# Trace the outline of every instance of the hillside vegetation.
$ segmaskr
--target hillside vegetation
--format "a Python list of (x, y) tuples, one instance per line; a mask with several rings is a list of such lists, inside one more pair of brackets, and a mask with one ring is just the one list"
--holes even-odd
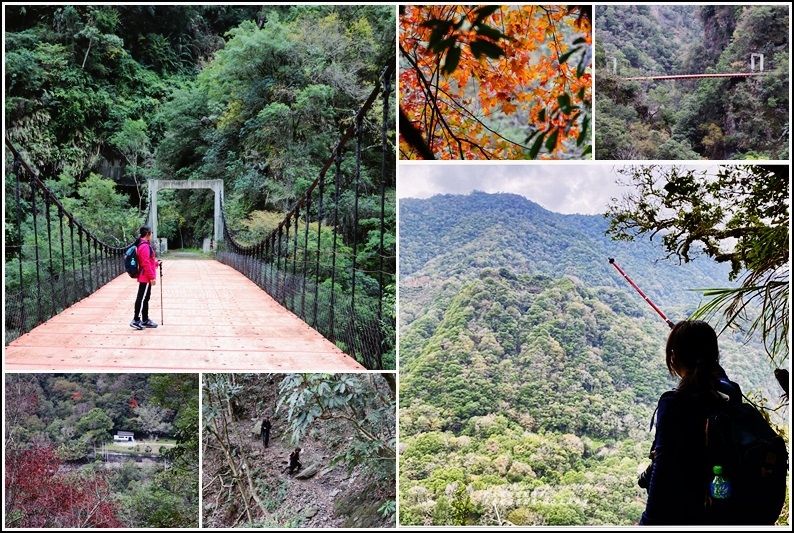
[[(645, 468), (653, 434), (648, 427), (659, 395), (674, 385), (665, 368), (663, 347), (669, 327), (607, 262), (611, 256), (675, 322), (695, 309), (700, 297), (690, 289), (728, 284), (728, 268), (702, 259), (681, 266), (655, 261), (661, 254), (649, 243), (612, 243), (602, 235), (607, 225), (602, 216), (553, 214), (519, 195), (474, 193), (466, 196), (441, 195), (425, 200), (401, 199), (400, 372), (400, 519), (402, 524), (557, 525), (628, 525), (637, 521), (645, 505), (645, 492), (636, 485), (637, 475)], [(725, 333), (719, 338), (724, 367), (747, 393), (777, 398), (780, 393), (760, 345), (743, 345), (741, 336)]]
[[(704, 159), (714, 160), (749, 159), (785, 160), (789, 158), (789, 59), (790, 9), (784, 5), (731, 5), (713, 6), (673, 5), (643, 6), (596, 6), (596, 158), (601, 159), (681, 160)], [(711, 78), (668, 81), (630, 81), (622, 78), (664, 75), (750, 72), (752, 54), (763, 54), (765, 75), (746, 78)], [(760, 71), (760, 57), (755, 56), (755, 70)]]
[[(114, 5), (92, 6), (5, 6), (5, 101), (6, 135), (47, 179), (56, 193), (86, 226), (112, 245), (128, 243), (146, 213), (147, 179), (223, 179), (227, 223), (243, 242), (257, 242), (277, 224), (315, 177), (389, 60), (394, 60), (396, 9), (392, 6)], [(158, 203), (158, 233), (174, 244), (169, 248), (200, 247), (203, 238), (212, 235), (214, 196), (206, 190), (161, 192)], [(363, 150), (361, 190), (380, 191), (380, 151)], [(91, 217), (91, 212), (102, 209), (104, 217)], [(370, 134), (380, 139), (380, 129)]]
[[(396, 390), (393, 374), (204, 374), (203, 495), (203, 524), (207, 527), (289, 527), (310, 528), (393, 527), (396, 505), (395, 439), (396, 435)], [(267, 449), (260, 434), (265, 415), (271, 418), (272, 426)], [(295, 471), (288, 469), (290, 453), (299, 447), (301, 467)]]
[[(5, 374), (5, 526), (31, 528), (129, 527), (140, 528), (198, 527), (199, 494), (198, 475), (199, 392), (197, 375), (99, 374)], [(132, 433), (135, 441), (125, 446), (114, 445), (114, 436), (120, 431)]]

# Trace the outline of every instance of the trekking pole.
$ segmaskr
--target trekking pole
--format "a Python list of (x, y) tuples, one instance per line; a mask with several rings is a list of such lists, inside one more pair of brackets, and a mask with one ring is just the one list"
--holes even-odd
[(162, 265), (162, 261), (160, 261), (159, 264), (160, 277), (161, 293), (161, 325), (164, 324), (163, 311), (163, 287), (162, 285), (163, 281)]
[(675, 324), (669, 319), (665, 315), (643, 292), (615, 262), (613, 258), (609, 258), (609, 261), (618, 271), (630, 284), (643, 298), (647, 302), (666, 322), (670, 328), (673, 328)]

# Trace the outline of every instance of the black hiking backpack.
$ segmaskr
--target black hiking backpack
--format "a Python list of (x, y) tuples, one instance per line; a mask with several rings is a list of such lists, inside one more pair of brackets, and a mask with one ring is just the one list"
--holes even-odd
[[(732, 494), (723, 505), (716, 505), (716, 501), (708, 499), (707, 508), (711, 523), (738, 525), (774, 525), (780, 516), (785, 501), (788, 466), (788, 452), (784, 440), (770, 425), (761, 413), (752, 404), (741, 401), (741, 395), (737, 401), (726, 402), (711, 414), (706, 421), (706, 450), (712, 467), (716, 465), (722, 466), (724, 476), (730, 481)], [(721, 385), (730, 388), (731, 384), (721, 379)]]
[(140, 272), (140, 268), (137, 256), (137, 241), (132, 245), (125, 251), (124, 258), (124, 266), (127, 273), (133, 278), (137, 278)]

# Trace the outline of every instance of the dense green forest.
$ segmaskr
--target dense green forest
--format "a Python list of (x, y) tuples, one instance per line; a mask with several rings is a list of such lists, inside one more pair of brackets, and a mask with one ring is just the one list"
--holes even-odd
[[(745, 159), (789, 160), (789, 55), (790, 11), (787, 5), (730, 5), (712, 6), (678, 5), (596, 6), (596, 158), (601, 159), (677, 160), (706, 159), (712, 160)], [(643, 76), (751, 72), (751, 54), (762, 54), (764, 75), (745, 78), (714, 78), (678, 80), (630, 81), (623, 78)], [(760, 71), (760, 57), (755, 56), (755, 70)]]
[[(223, 180), (224, 224), (239, 245), (257, 244), (273, 232), (315, 180), (372, 90), (379, 86), (384, 67), (395, 60), (396, 7), (368, 5), (51, 5), (5, 6), (5, 101), (6, 135), (70, 214), (104, 243), (118, 248), (131, 242), (148, 212), (147, 179)], [(361, 150), (351, 141), (340, 153), (340, 192), (327, 185), (315, 213), (324, 206), (321, 234), (311, 241), (334, 243), (334, 270), (322, 268), (317, 282), (352, 295), (358, 287), (357, 311), (368, 314), (367, 304), (387, 302), (383, 329), (389, 329), (394, 306), (396, 229), (395, 168), (382, 160), (394, 146), (394, 127), (388, 123), (382, 134), (384, 101), (377, 99), (360, 127)], [(64, 239), (63, 221), (52, 214), (33, 217), (29, 188), (22, 183), (20, 201), (5, 204), (6, 263), (23, 262), (6, 269), (6, 287), (27, 306), (42, 274), (37, 254), (44, 253), (51, 259), (47, 275), (58, 279), (70, 265), (59, 257), (84, 245)], [(204, 239), (213, 235), (214, 195), (208, 190), (164, 190), (158, 194), (157, 236), (168, 238), (168, 249), (201, 248)], [(6, 198), (18, 197), (10, 150), (6, 150)], [(355, 267), (355, 284), (335, 273), (344, 271), (349, 278)], [(395, 90), (390, 91), (390, 110), (396, 109)], [(394, 367), (393, 347), (385, 365)], [(50, 225), (60, 234), (50, 241)]]
[[(387, 61), (395, 56), (395, 8), (371, 6), (190, 6), (146, 5), (62, 6), (5, 6), (6, 134), (48, 178), (58, 181), (57, 192), (79, 204), (100, 183), (97, 174), (117, 180), (117, 192), (129, 198), (126, 206), (145, 210), (145, 180), (149, 178), (174, 179), (223, 179), (226, 186), (225, 202), (230, 225), (236, 230), (248, 228), (252, 240), (266, 231), (255, 212), (284, 211), (314, 177), (349, 120), (370, 90)], [(160, 233), (180, 245), (193, 245), (212, 233), (212, 195), (191, 191), (164, 191), (160, 206)], [(134, 229), (121, 206), (93, 201), (90, 206), (106, 210), (101, 234), (111, 243), (126, 242)]]
[[(471, 196), (441, 195), (422, 201), (408, 198), (400, 200), (400, 223), (405, 239), (401, 239), (400, 258), (400, 272), (403, 288), (426, 276), (430, 284), (459, 287), (462, 282), (477, 276), (482, 268), (505, 266), (519, 273), (541, 274), (553, 277), (570, 276), (589, 286), (606, 286), (619, 289), (626, 289), (626, 281), (609, 265), (608, 258), (613, 257), (674, 320), (688, 316), (700, 302), (700, 296), (690, 289), (709, 286), (719, 286), (727, 277), (729, 268), (706, 261), (696, 262), (680, 270), (656, 261), (664, 254), (650, 242), (629, 243), (611, 240), (605, 233), (610, 226), (606, 218), (589, 215), (563, 215), (552, 213), (518, 195), (502, 194), (497, 197), (475, 191)], [(415, 319), (409, 302), (404, 305), (401, 299), (401, 322)], [(666, 276), (657, 275), (661, 267)], [(628, 302), (634, 299), (627, 295)]]
[[(57, 6), (5, 6), (5, 101), (6, 135), (43, 174), (49, 186), (76, 217), (105, 242), (118, 246), (129, 242), (146, 214), (146, 179), (224, 179), (227, 223), (243, 242), (255, 242), (269, 233), (314, 178), (387, 62), (395, 57), (395, 8), (386, 6), (181, 6), (153, 5)], [(158, 204), (158, 233), (172, 241), (171, 248), (197, 246), (212, 233), (213, 196), (208, 191), (162, 191)], [(371, 181), (381, 174), (380, 160), (364, 156), (362, 175)]]
[[(686, 318), (701, 303), (698, 288), (728, 286), (729, 267), (701, 258), (683, 265), (658, 260), (664, 254), (649, 241), (613, 242), (603, 235), (609, 224), (602, 216), (554, 214), (518, 195), (475, 193), (468, 195), (438, 195), (423, 201), (409, 198), (400, 200), (400, 522), (405, 525), (455, 524), (460, 525), (628, 525), (636, 522), (644, 508), (646, 493), (636, 485), (637, 476), (647, 465), (652, 435), (649, 425), (659, 394), (675, 385), (665, 368), (663, 347), (669, 328), (607, 261), (612, 256), (674, 322)], [(777, 405), (781, 393), (760, 342), (745, 343), (741, 334), (729, 331), (719, 337), (723, 366), (749, 396)]]
[[(98, 374), (5, 374), (5, 527), (198, 527), (198, 456), (199, 400), (198, 375)], [(133, 442), (117, 441), (118, 432), (132, 433)]]

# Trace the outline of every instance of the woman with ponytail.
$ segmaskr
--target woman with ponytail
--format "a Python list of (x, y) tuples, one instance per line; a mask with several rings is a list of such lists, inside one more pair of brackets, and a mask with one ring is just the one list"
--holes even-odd
[(639, 523), (643, 525), (690, 525), (707, 524), (709, 519), (705, 511), (707, 495), (704, 490), (714, 476), (706, 456), (705, 426), (708, 416), (723, 402), (741, 402), (741, 392), (737, 384), (729, 380), (719, 362), (719, 352), (716, 332), (708, 323), (701, 321), (681, 321), (672, 328), (666, 344), (666, 364), (671, 376), (681, 379), (676, 388), (663, 394), (658, 403), (656, 413), (656, 434), (651, 454), (653, 461), (645, 475), (640, 477), (640, 485), (648, 489), (648, 501)]

